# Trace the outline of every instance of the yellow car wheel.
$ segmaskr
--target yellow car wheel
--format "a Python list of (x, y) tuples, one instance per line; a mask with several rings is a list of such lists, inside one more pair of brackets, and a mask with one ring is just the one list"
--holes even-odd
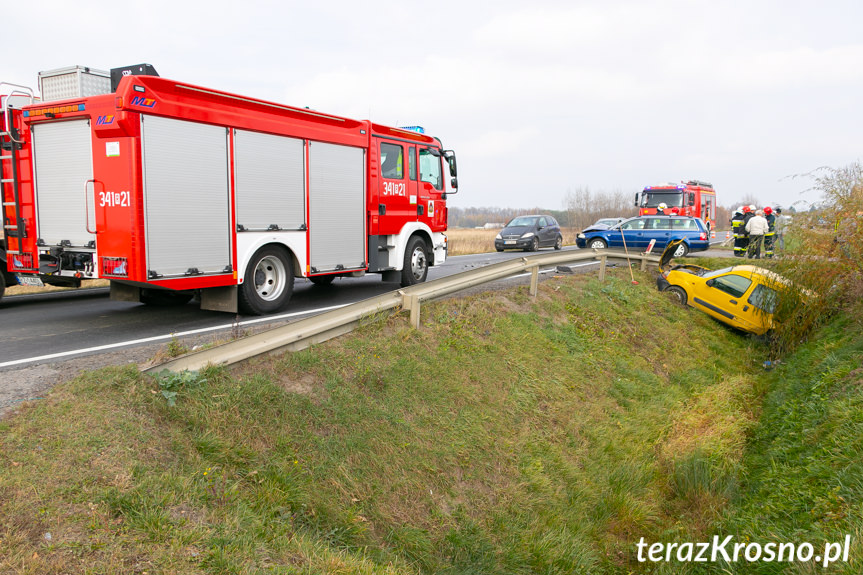
[(686, 305), (688, 300), (687, 292), (682, 288), (678, 286), (670, 286), (664, 291), (674, 294), (674, 295), (681, 305)]

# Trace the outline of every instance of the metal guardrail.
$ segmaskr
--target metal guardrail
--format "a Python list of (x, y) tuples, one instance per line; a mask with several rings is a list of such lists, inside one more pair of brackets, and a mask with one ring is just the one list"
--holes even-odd
[(526, 272), (531, 272), (530, 294), (536, 296), (540, 267), (590, 260), (598, 260), (600, 281), (604, 280), (608, 258), (640, 262), (641, 269), (645, 270), (648, 263), (659, 263), (659, 255), (630, 253), (614, 250), (583, 249), (576, 251), (567, 251), (527, 256), (493, 264), (391, 292), (310, 317), (267, 331), (177, 358), (143, 370), (147, 373), (156, 373), (166, 370), (173, 372), (197, 371), (209, 365), (220, 366), (235, 364), (256, 356), (276, 352), (297, 351), (349, 332), (356, 328), (364, 318), (395, 310), (410, 310), (410, 322), (415, 328), (419, 328), (421, 302), (436, 299), (472, 287)]

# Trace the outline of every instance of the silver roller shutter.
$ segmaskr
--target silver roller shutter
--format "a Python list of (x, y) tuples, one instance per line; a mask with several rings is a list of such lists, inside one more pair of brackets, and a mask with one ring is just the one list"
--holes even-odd
[(227, 128), (152, 116), (142, 116), (142, 146), (148, 270), (160, 276), (174, 276), (198, 273), (215, 273), (231, 271), (231, 242)]
[(359, 269), (365, 267), (365, 246), (366, 242), (364, 221), (365, 175), (365, 151), (359, 148), (316, 142), (309, 142), (309, 178), (310, 262), (313, 271), (322, 272), (343, 269)]
[(305, 157), (303, 140), (266, 134), (237, 130), (235, 134), (235, 188), (237, 208), (237, 224), (246, 230), (286, 229), (291, 230), (303, 229), (305, 223)]
[(88, 211), (90, 229), (95, 229), (93, 185), (87, 183), (93, 176), (91, 128), (89, 120), (73, 120), (33, 125), (33, 136), (38, 228), (38, 236), (48, 245), (57, 245), (67, 241), (74, 246), (85, 246), (96, 237), (87, 231)]

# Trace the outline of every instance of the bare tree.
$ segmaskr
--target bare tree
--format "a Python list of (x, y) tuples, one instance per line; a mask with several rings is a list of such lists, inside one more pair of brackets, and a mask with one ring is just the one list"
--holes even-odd
[(583, 229), (601, 218), (616, 217), (624, 218), (637, 215), (637, 210), (633, 201), (634, 196), (621, 190), (592, 192), (587, 186), (568, 191), (564, 198), (564, 206), (567, 213), (569, 226), (574, 230)]

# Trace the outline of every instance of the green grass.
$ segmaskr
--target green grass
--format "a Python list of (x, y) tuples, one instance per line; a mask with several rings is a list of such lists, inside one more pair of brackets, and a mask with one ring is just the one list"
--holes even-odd
[[(657, 293), (646, 273), (633, 286), (627, 271), (618, 269), (604, 283), (586, 276), (547, 279), (534, 300), (524, 287), (424, 305), (422, 330), (412, 330), (403, 316), (372, 322), (351, 335), (302, 352), (254, 361), (238, 370), (212, 369), (196, 376), (156, 379), (129, 368), (99, 370), (62, 386), (0, 424), (0, 573), (155, 573), (650, 573), (634, 559), (639, 537), (654, 541), (704, 541), (718, 529), (768, 533), (775, 523), (756, 523), (758, 497), (774, 482), (769, 461), (757, 456), (783, 438), (790, 450), (810, 427), (779, 433), (774, 423), (792, 424), (775, 384), (760, 367), (766, 352), (763, 342), (740, 334)], [(825, 458), (801, 517), (813, 508), (850, 517), (860, 510), (852, 448), (845, 445), (859, 429), (845, 421), (858, 405), (849, 400), (830, 424), (806, 445)], [(777, 514), (807, 480), (789, 471), (788, 487), (775, 500)], [(845, 364), (840, 361), (812, 374), (832, 373), (837, 386), (847, 385)], [(830, 479), (842, 469), (852, 470), (841, 482)], [(846, 455), (831, 464), (830, 450)]]
[[(742, 498), (719, 525), (728, 533), (769, 535), (779, 541), (842, 542), (847, 534), (851, 534), (857, 565), (835, 564), (830, 571), (836, 573), (859, 573), (863, 527), (863, 383), (863, 335), (859, 303), (857, 310), (833, 321), (769, 375), (762, 420), (753, 437), (744, 461), (748, 476)], [(750, 573), (776, 573), (765, 565), (750, 568)]]

